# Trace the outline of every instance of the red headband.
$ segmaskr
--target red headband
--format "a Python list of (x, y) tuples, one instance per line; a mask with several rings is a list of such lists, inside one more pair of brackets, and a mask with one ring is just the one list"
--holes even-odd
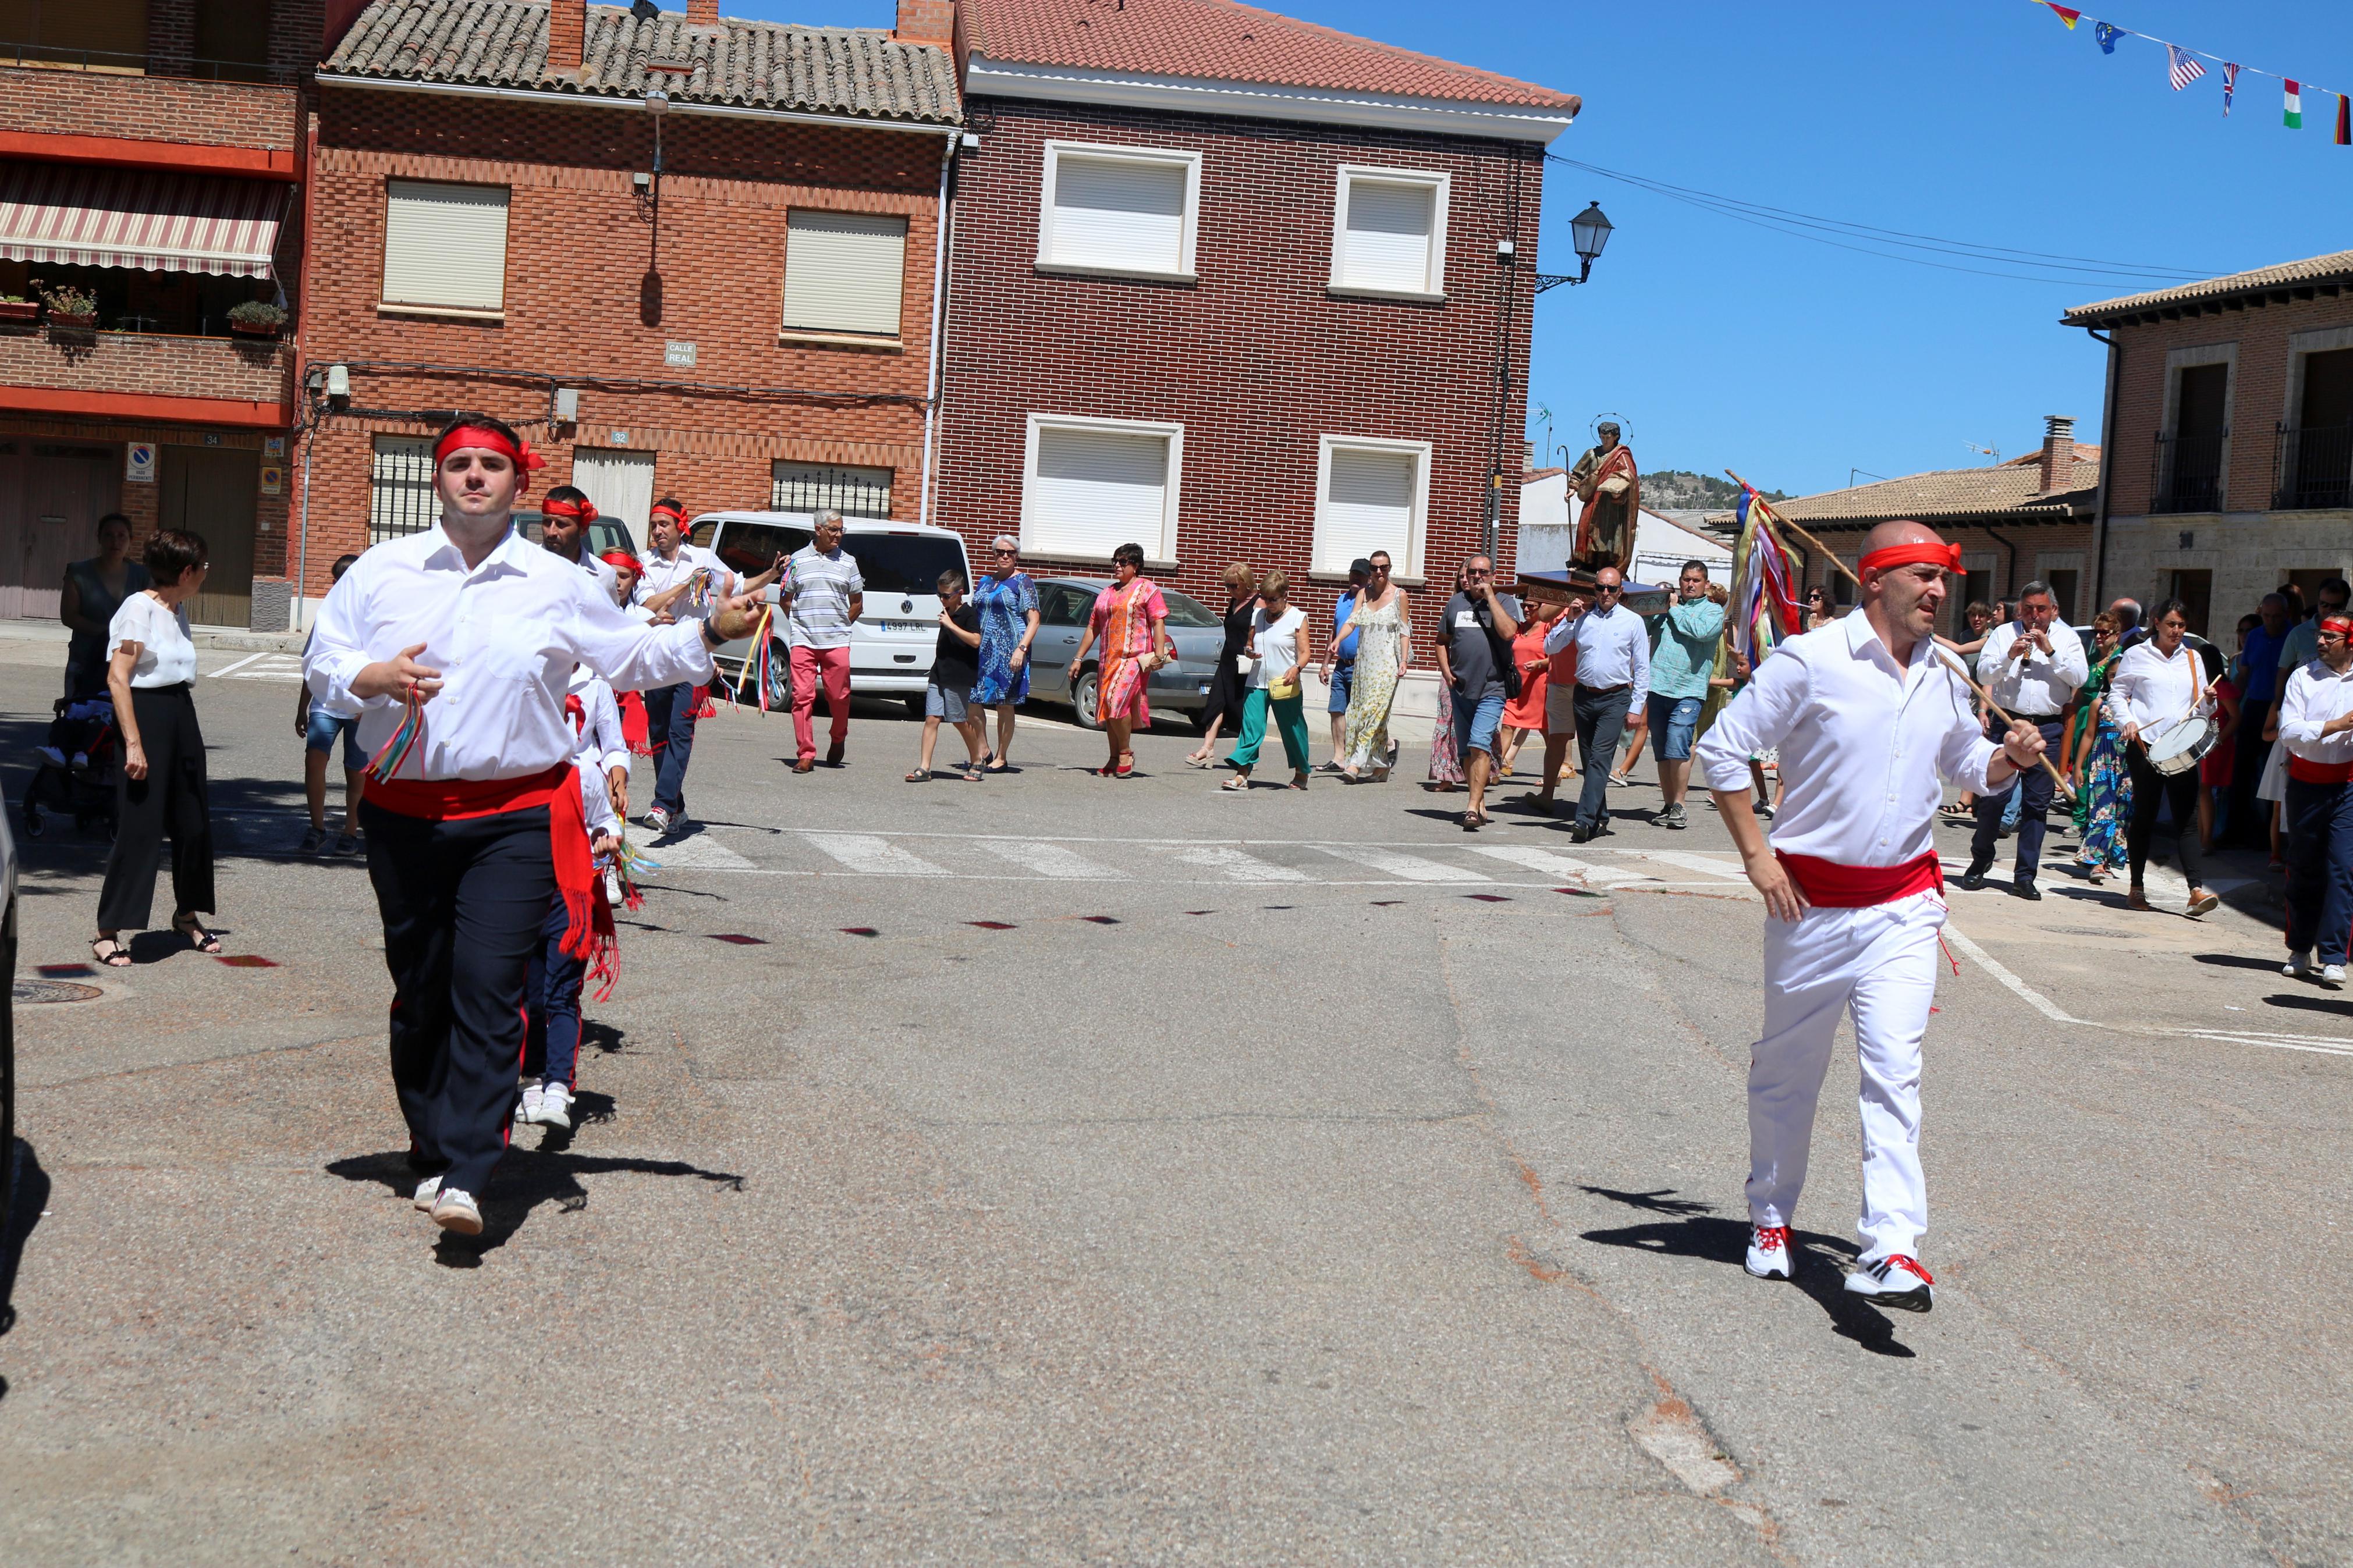
[(1961, 571), (1961, 545), (1927, 542), (1920, 542), (1887, 547), (1862, 554), (1859, 563), (1859, 571), (1882, 570), (1910, 564), (1930, 564), (1956, 573)]
[(603, 552), (600, 558), (607, 563), (617, 569), (626, 569), (642, 576), (643, 570), (641, 563), (632, 554), (627, 551), (617, 548)]
[(592, 501), (584, 498), (576, 501), (569, 499), (552, 498), (542, 504), (541, 510), (545, 515), (577, 518), (584, 525), (596, 520), (600, 515)]
[(519, 475), (518, 494), (528, 491), (531, 472), (545, 466), (545, 459), (534, 451), (527, 441), (514, 442), (497, 431), (480, 426), (460, 426), (452, 429), (440, 438), (434, 448), (434, 459), (437, 469), (451, 451), (463, 448), (480, 448), (501, 453), (512, 462)]
[(649, 513), (649, 518), (667, 518), (674, 523), (682, 527), (687, 520), (681, 508), (662, 503), (652, 508)]
[(2329, 616), (2322, 618), (2319, 624), (2319, 630), (2333, 631), (2353, 638), (2353, 619), (2343, 616)]

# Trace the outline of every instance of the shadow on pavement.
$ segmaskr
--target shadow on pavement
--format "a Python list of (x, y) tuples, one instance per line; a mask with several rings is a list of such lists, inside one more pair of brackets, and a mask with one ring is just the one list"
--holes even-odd
[(2316, 1012), (2340, 1017), (2353, 1017), (2353, 1000), (2337, 1000), (2320, 995), (2295, 994), (2280, 994), (2263, 998), (2266, 1005), (2274, 1007)]
[(2278, 973), (2282, 966), (2278, 961), (2239, 954), (2204, 953), (2192, 955), (2193, 962), (2212, 966), (2252, 970)]
[[(1712, 1204), (1675, 1197), (1672, 1188), (1637, 1193), (1580, 1184), (1584, 1192), (1640, 1210), (1672, 1216), (1662, 1222), (1581, 1232), (1584, 1240), (1663, 1256), (1691, 1258), (1744, 1268), (1750, 1230), (1746, 1223), (1714, 1215)], [(1792, 1229), (1793, 1283), (1831, 1318), (1835, 1332), (1875, 1354), (1907, 1360), (1917, 1353), (1895, 1340), (1893, 1322), (1878, 1310), (1847, 1294), (1842, 1279), (1858, 1254), (1853, 1244), (1841, 1238)]]
[[(574, 1213), (588, 1207), (589, 1193), (579, 1178), (613, 1173), (692, 1178), (731, 1190), (742, 1191), (747, 1178), (740, 1174), (712, 1171), (681, 1161), (569, 1153), (570, 1134), (560, 1133), (541, 1148), (511, 1147), (500, 1163), (491, 1188), (480, 1200), (485, 1230), (472, 1238), (442, 1232), (436, 1248), (436, 1260), (449, 1268), (478, 1268), (482, 1255), (502, 1247), (521, 1227), (533, 1210), (552, 1201), (560, 1212)], [(405, 1150), (348, 1158), (329, 1163), (325, 1171), (351, 1183), (378, 1182), (394, 1195), (406, 1200), (418, 1179)], [(585, 1111), (591, 1101), (601, 1102), (601, 1113), (592, 1110), (583, 1120), (610, 1120), (612, 1100), (607, 1096), (581, 1096)]]
[[(11, 1331), (17, 1317), (12, 1297), (25, 1247), (50, 1199), (52, 1185), (30, 1143), (19, 1138), (9, 1153), (17, 1161), (12, 1211), (0, 1217), (0, 1337)], [(0, 1378), (0, 1399), (5, 1399), (8, 1386), (5, 1378)]]

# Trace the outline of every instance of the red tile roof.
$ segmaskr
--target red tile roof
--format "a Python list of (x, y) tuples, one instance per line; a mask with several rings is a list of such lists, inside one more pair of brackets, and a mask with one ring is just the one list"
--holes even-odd
[(1552, 109), (1577, 111), (1578, 97), (1356, 37), (1228, 0), (963, 0), (967, 43), (972, 53), (995, 61)]

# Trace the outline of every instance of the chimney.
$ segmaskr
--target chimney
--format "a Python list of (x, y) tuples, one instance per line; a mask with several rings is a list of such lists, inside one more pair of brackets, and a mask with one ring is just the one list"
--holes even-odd
[(935, 45), (944, 48), (953, 48), (955, 12), (954, 0), (897, 0), (897, 24), (892, 36), (898, 42)]
[(2046, 419), (2046, 434), (2040, 458), (2041, 482), (2039, 493), (2047, 494), (2071, 488), (2073, 458), (2073, 416), (2049, 416)]
[(716, 26), (719, 21), (718, 0), (688, 0), (687, 24), (693, 26)]
[(550, 19), (545, 70), (547, 74), (576, 73), (582, 67), (586, 20), (586, 0), (549, 0)]

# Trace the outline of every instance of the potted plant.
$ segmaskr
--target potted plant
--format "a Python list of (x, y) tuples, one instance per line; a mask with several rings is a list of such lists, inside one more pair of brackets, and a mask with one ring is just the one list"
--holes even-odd
[(0, 322), (31, 322), (37, 320), (41, 308), (38, 300), (26, 299), (21, 294), (0, 295)]
[(245, 336), (274, 338), (278, 336), (287, 318), (287, 310), (275, 303), (259, 300), (248, 300), (231, 307), (226, 315), (232, 332)]
[(97, 303), (94, 295), (68, 284), (45, 291), (42, 297), (47, 310), (47, 320), (51, 325), (82, 329), (93, 328), (96, 321)]

